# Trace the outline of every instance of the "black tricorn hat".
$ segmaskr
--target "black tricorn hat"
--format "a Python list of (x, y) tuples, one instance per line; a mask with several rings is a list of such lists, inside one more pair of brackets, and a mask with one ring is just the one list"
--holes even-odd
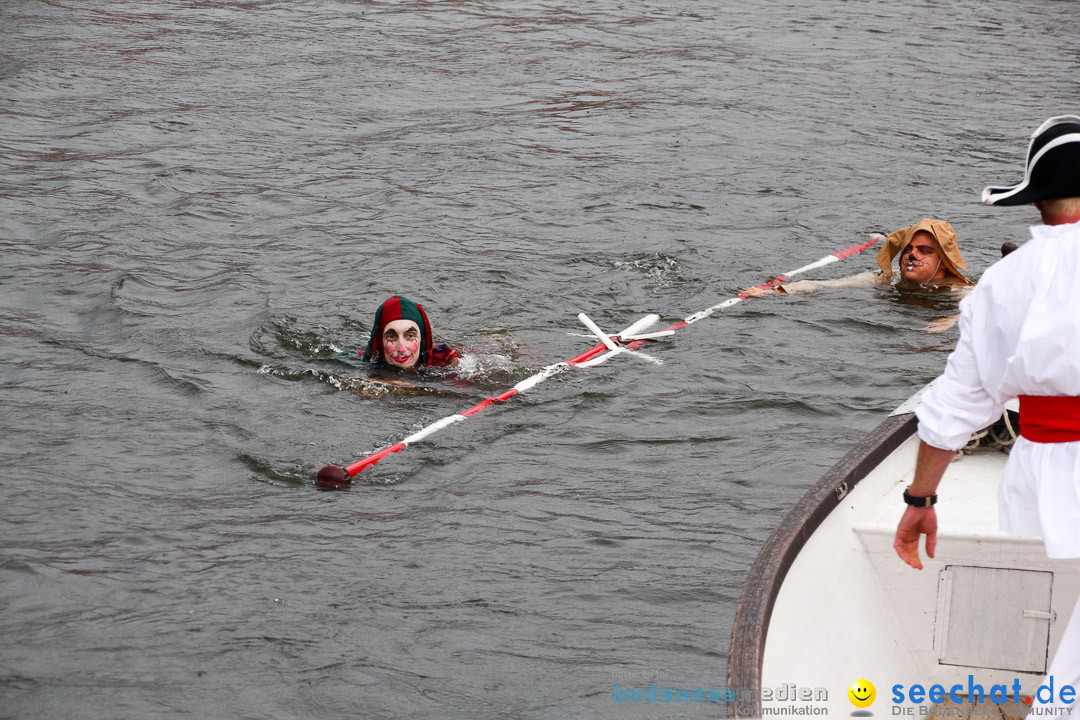
[(1027, 155), (1024, 180), (1011, 187), (986, 187), (982, 193), (982, 202), (989, 205), (1009, 206), (1027, 204), (1045, 200), (1080, 196), (1080, 116), (1064, 115), (1051, 118), (1041, 125), (1032, 136)]

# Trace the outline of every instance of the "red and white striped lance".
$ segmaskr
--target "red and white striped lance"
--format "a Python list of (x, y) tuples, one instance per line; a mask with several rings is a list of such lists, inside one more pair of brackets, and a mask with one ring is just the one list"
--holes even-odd
[[(477, 414), (489, 406), (503, 403), (518, 394), (528, 391), (545, 380), (573, 367), (590, 367), (601, 363), (618, 354), (631, 354), (656, 362), (648, 356), (635, 351), (649, 340), (674, 334), (678, 330), (708, 317), (715, 313), (745, 300), (748, 295), (741, 294), (698, 312), (658, 332), (642, 333), (660, 319), (658, 315), (647, 315), (614, 336), (606, 336), (584, 313), (577, 316), (601, 340), (597, 345), (569, 360), (549, 365), (500, 394), (486, 398), (466, 410), (440, 419), (415, 433), (348, 466), (327, 465), (318, 472), (317, 483), (320, 487), (337, 488), (347, 486), (354, 476), (392, 454), (397, 453), (441, 430)], [(783, 283), (793, 277), (831, 264), (863, 252), (885, 236), (875, 233), (866, 242), (828, 255), (812, 263), (772, 278), (754, 288), (767, 289)]]

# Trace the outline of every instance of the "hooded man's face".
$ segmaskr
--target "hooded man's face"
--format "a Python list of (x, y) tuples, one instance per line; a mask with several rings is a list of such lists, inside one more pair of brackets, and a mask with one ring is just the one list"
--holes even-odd
[(922, 283), (944, 279), (948, 273), (930, 233), (923, 231), (916, 232), (911, 240), (900, 253), (900, 270), (902, 278), (907, 281), (915, 283)]

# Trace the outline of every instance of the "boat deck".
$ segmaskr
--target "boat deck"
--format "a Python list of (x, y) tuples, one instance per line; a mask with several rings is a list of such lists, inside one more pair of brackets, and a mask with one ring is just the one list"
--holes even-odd
[[(952, 687), (971, 676), (984, 687), (1021, 681), (1021, 694), (1035, 692), (1062, 631), (1080, 589), (1080, 575), (1047, 556), (1040, 539), (1010, 536), (998, 530), (996, 500), (998, 481), (1008, 456), (988, 450), (978, 451), (950, 465), (939, 491), (939, 544), (934, 560), (923, 555), (924, 571), (914, 571), (898, 559), (892, 546), (896, 526), (905, 506), (898, 498), (911, 479), (919, 440), (913, 435), (840, 499), (836, 507), (804, 543), (780, 588), (770, 615), (761, 674), (761, 687), (779, 687), (788, 682), (813, 688), (845, 688), (853, 677), (892, 684)], [(1021, 703), (953, 703), (934, 706), (906, 702), (890, 709), (901, 717), (1005, 719), (1026, 717), (1031, 705)], [(826, 663), (808, 667), (802, 659), (813, 648), (844, 648)], [(852, 712), (845, 694), (831, 694), (827, 706), (833, 716)]]

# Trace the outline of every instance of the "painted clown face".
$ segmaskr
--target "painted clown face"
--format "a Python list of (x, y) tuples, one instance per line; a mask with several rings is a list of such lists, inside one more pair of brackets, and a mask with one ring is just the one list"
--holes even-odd
[(915, 283), (923, 283), (942, 280), (946, 277), (947, 270), (930, 234), (919, 230), (900, 253), (900, 273), (904, 280)]
[(421, 343), (421, 335), (420, 330), (416, 322), (406, 319), (398, 319), (386, 324), (381, 340), (382, 355), (388, 364), (402, 368), (409, 368), (415, 366), (419, 358)]

